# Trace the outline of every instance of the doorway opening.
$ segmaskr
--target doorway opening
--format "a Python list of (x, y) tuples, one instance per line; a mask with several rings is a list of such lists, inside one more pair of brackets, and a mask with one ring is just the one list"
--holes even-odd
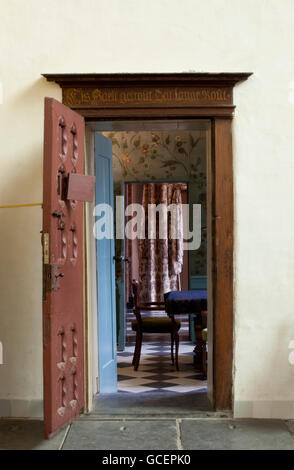
[[(208, 135), (211, 127), (211, 135), (207, 139), (207, 199), (207, 295), (208, 301), (207, 326), (208, 358), (207, 395), (215, 410), (232, 410), (233, 373), (233, 261), (234, 231), (232, 124), (234, 114), (233, 91), (235, 85), (247, 79), (252, 73), (197, 73), (141, 74), (43, 74), (46, 79), (58, 83), (62, 89), (62, 105), (51, 98), (45, 99), (45, 130), (44, 161), (50, 163), (50, 168), (55, 170), (54, 164), (64, 162), (67, 151), (73, 156), (68, 159), (69, 169), (62, 164), (56, 172), (71, 175), (68, 183), (75, 181), (71, 189), (78, 188), (77, 181), (93, 182), (93, 178), (77, 178), (72, 175), (78, 170), (77, 163), (83, 165), (85, 121), (80, 119), (79, 114), (87, 121), (87, 157), (84, 170), (89, 175), (95, 175), (94, 135), (110, 141), (100, 132), (178, 130), (193, 130), (196, 120), (208, 120)], [(76, 286), (80, 286), (84, 278), (84, 292), (79, 288), (72, 291), (81, 295), (69, 310), (66, 286), (72, 279), (66, 275), (59, 296), (53, 295), (58, 305), (66, 306), (69, 313), (74, 344), (78, 343), (85, 354), (80, 353), (77, 373), (86, 380), (70, 380), (70, 388), (62, 387), (61, 406), (57, 397), (56, 379), (60, 384), (59, 370), (51, 367), (44, 368), (44, 393), (46, 433), (51, 434), (62, 423), (71, 422), (83, 407), (86, 412), (92, 411), (94, 394), (101, 391), (101, 376), (98, 372), (98, 362), (101, 358), (101, 343), (97, 337), (97, 322), (105, 308), (97, 312), (99, 301), (109, 299), (101, 286), (97, 289), (96, 241), (92, 234), (93, 210), (95, 206), (89, 204), (86, 208), (86, 242), (80, 251), (82, 263), (77, 267), (76, 259), (71, 259), (67, 266)], [(53, 173), (48, 176), (44, 170), (43, 227), (43, 238), (51, 229), (52, 216), (56, 217), (53, 233), (57, 229), (61, 259), (65, 254), (66, 236), (61, 232), (64, 228), (64, 211), (55, 211), (55, 206), (63, 208), (63, 199), (55, 197), (63, 194), (58, 187), (53, 200), (52, 186), (60, 183), (66, 189), (68, 179), (61, 176), (57, 179)], [(49, 338), (51, 315), (55, 312), (44, 303), (43, 312), (44, 326), (44, 360), (50, 364), (55, 361), (54, 339)], [(44, 280), (57, 279), (64, 274), (58, 272), (59, 265), (49, 263), (47, 250), (48, 245), (44, 243)], [(64, 390), (75, 389), (78, 383), (81, 408), (69, 409), (75, 402), (69, 401), (69, 406), (63, 410)], [(75, 208), (77, 199), (84, 201), (91, 200), (89, 188), (91, 184), (82, 184), (78, 191), (71, 192), (72, 199), (69, 208)], [(70, 230), (69, 246), (73, 247), (72, 253), (76, 256), (76, 225), (67, 225)], [(106, 365), (116, 363), (116, 342), (113, 334), (111, 341), (106, 343), (113, 355)], [(44, 294), (49, 289), (48, 298), (59, 287), (50, 281), (44, 283)], [(101, 193), (106, 190), (105, 179), (102, 171), (98, 171)], [(65, 115), (70, 123), (70, 140), (65, 132)], [(108, 266), (109, 280), (111, 270), (109, 256), (105, 256)], [(63, 336), (63, 328), (58, 333), (58, 346)], [(82, 213), (78, 227), (82, 235)], [(78, 330), (72, 321), (74, 317), (79, 323)], [(78, 340), (73, 332), (81, 332)], [(170, 305), (165, 307), (171, 317)], [(189, 414), (195, 407), (187, 406)], [(98, 333), (103, 334), (103, 328), (98, 327)], [(170, 297), (175, 300), (175, 293), (171, 292)], [(100, 255), (107, 252), (99, 249)], [(110, 323), (115, 326), (115, 317)]]
[[(157, 240), (153, 256), (149, 240), (131, 239), (115, 239), (115, 253), (116, 327), (117, 393), (99, 393), (101, 386), (99, 368), (99, 340), (96, 333), (98, 309), (92, 308), (92, 377), (95, 377), (94, 388), (97, 393), (94, 402), (95, 411), (101, 413), (135, 413), (144, 406), (146, 412), (158, 413), (171, 412), (177, 413), (211, 409), (207, 396), (207, 342), (205, 338), (207, 305), (199, 314), (182, 314), (175, 317), (181, 324), (179, 332), (179, 370), (172, 364), (170, 356), (170, 335), (154, 331), (143, 333), (143, 338), (139, 368), (134, 370), (133, 358), (136, 341), (133, 282), (137, 279), (141, 298), (151, 302), (163, 301), (165, 292), (177, 290), (204, 292), (207, 299), (207, 223), (206, 219), (207, 183), (211, 144), (211, 124), (209, 120), (193, 120), (96, 122), (87, 124), (87, 174), (95, 174), (95, 133), (101, 134), (112, 142), (113, 198), (124, 196), (124, 209), (131, 204), (163, 203), (163, 194), (171, 196), (179, 189), (182, 204), (189, 204), (189, 215), (193, 214), (193, 204), (201, 206), (201, 240), (197, 249), (183, 249), (179, 272), (172, 278), (168, 265), (168, 245), (162, 249), (162, 241)], [(168, 318), (165, 306), (150, 311), (141, 309), (141, 317), (151, 319)], [(95, 276), (95, 258), (99, 264), (99, 254), (95, 252), (95, 245), (88, 238), (88, 265), (92, 266), (91, 277)], [(102, 279), (96, 293), (91, 292), (92, 302), (97, 302)], [(213, 364), (208, 364), (208, 375), (212, 376)], [(91, 280), (92, 290), (96, 288), (96, 282)], [(170, 261), (175, 264), (179, 261), (176, 257)], [(192, 234), (192, 216), (189, 230)], [(88, 225), (92, 218), (88, 213)], [(126, 217), (125, 224), (131, 219)], [(88, 232), (93, 231), (89, 225)]]

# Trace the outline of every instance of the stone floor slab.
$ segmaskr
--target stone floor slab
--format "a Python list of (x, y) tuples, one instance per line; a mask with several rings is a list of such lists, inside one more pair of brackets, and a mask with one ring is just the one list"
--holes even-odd
[(101, 421), (84, 421), (80, 420), (73, 423), (65, 441), (63, 448), (65, 450), (164, 450), (177, 450), (177, 440), (176, 423), (174, 420), (160, 421), (160, 423), (153, 421)]
[(183, 420), (181, 424), (181, 436), (183, 448), (187, 450), (278, 450), (294, 450), (294, 440), (287, 428), (285, 422), (277, 420), (211, 420)]

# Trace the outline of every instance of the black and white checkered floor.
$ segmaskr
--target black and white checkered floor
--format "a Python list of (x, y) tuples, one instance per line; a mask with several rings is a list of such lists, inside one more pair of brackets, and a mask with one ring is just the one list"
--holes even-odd
[(175, 366), (171, 364), (170, 349), (170, 344), (162, 342), (149, 342), (142, 345), (141, 357), (138, 371), (134, 371), (132, 364), (134, 345), (126, 347), (124, 351), (117, 354), (118, 379), (118, 391), (123, 392), (139, 393), (150, 392), (163, 392), (167, 391), (177, 393), (185, 393), (194, 391), (205, 392), (207, 383), (202, 378), (201, 372), (196, 370), (193, 361), (193, 351), (194, 345), (190, 342), (180, 342), (179, 353), (179, 366), (180, 370), (176, 371)]

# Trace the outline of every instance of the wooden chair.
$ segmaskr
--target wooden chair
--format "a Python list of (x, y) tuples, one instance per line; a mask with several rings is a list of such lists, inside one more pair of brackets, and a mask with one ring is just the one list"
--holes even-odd
[(153, 302), (139, 303), (139, 283), (135, 279), (132, 283), (134, 298), (134, 304), (133, 311), (137, 319), (132, 321), (132, 330), (136, 332), (136, 342), (132, 364), (134, 365), (134, 370), (138, 370), (140, 360), (142, 341), (143, 333), (169, 333), (171, 338), (171, 356), (172, 364), (174, 364), (174, 343), (176, 346), (175, 350), (176, 356), (176, 367), (178, 371), (178, 355), (179, 339), (178, 330), (180, 329), (181, 325), (180, 321), (171, 319), (167, 316), (157, 317), (148, 317), (142, 318), (141, 313), (142, 310), (152, 311), (159, 310), (164, 310), (165, 304), (164, 302)]

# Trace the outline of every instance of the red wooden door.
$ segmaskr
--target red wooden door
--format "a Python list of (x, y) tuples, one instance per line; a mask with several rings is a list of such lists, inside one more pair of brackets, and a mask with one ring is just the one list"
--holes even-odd
[[(45, 437), (50, 437), (66, 424), (71, 422), (80, 414), (84, 406), (83, 369), (83, 202), (67, 198), (72, 194), (79, 195), (79, 186), (84, 168), (84, 118), (50, 97), (45, 99), (44, 149), (43, 229), (42, 235), (43, 253), (43, 355), (44, 377), (44, 407)], [(72, 185), (73, 180), (79, 180), (78, 185)], [(80, 199), (85, 200), (84, 194)]]

